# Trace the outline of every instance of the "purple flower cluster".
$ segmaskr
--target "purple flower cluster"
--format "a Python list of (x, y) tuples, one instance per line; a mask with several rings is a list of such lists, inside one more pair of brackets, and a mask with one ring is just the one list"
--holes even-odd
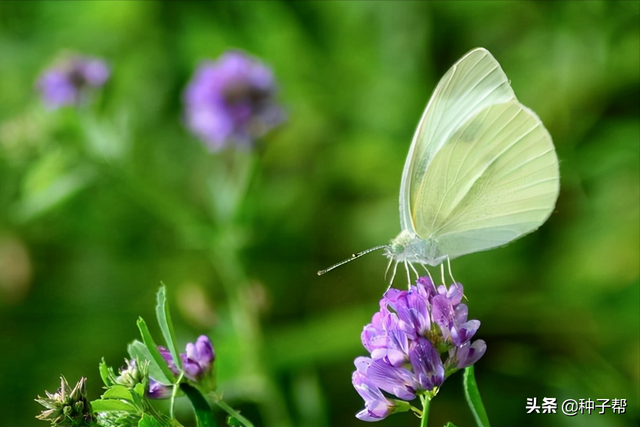
[[(215, 390), (216, 382), (213, 366), (215, 359), (215, 353), (211, 342), (207, 336), (201, 335), (196, 342), (186, 344), (186, 353), (180, 353), (180, 357), (185, 378), (204, 389), (208, 391)], [(150, 378), (147, 394), (150, 398), (157, 399), (162, 399), (171, 396), (171, 386), (169, 386)], [(176, 376), (180, 375), (180, 371), (176, 365), (170, 352), (166, 347), (158, 346), (160, 353), (166, 362), (169, 368)]]
[[(380, 311), (375, 313), (370, 324), (364, 327), (361, 337), (363, 345), (370, 353), (370, 357), (360, 357), (355, 360), (356, 369), (352, 378), (353, 385), (365, 402), (365, 409), (357, 414), (357, 418), (366, 421), (378, 421), (395, 412), (408, 411), (410, 407), (407, 402), (421, 396), (432, 398), (447, 377), (458, 370), (474, 364), (485, 353), (486, 345), (483, 340), (470, 341), (480, 325), (479, 320), (467, 320), (468, 307), (461, 303), (464, 288), (456, 282), (448, 288), (442, 285), (436, 288), (429, 277), (421, 277), (406, 291), (390, 288), (380, 301)], [(388, 398), (383, 391), (393, 396)]]
[(97, 88), (103, 86), (110, 76), (110, 70), (106, 63), (100, 59), (86, 56), (75, 56), (65, 60), (43, 72), (37, 82), (37, 87), (41, 94), (43, 100), (50, 108), (55, 108), (67, 105), (77, 105), (81, 103), (84, 98), (84, 93), (88, 87)]
[(186, 89), (184, 96), (186, 125), (191, 131), (208, 145), (211, 150), (220, 150), (232, 141), (241, 145), (250, 146), (251, 142), (281, 122), (284, 117), (282, 110), (273, 102), (276, 90), (274, 77), (270, 69), (257, 60), (239, 51), (228, 51), (215, 62), (209, 61), (200, 65)]

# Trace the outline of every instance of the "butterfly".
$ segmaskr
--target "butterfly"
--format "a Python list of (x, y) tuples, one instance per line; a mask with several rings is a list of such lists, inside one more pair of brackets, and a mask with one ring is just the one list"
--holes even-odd
[(518, 101), (504, 72), (494, 57), (485, 48), (476, 48), (465, 55), (447, 71), (436, 87), (415, 132), (403, 170), (399, 197), (401, 233), (388, 244), (377, 246), (353, 255), (348, 259), (317, 273), (323, 274), (358, 257), (382, 248), (391, 263), (395, 261), (394, 274), (398, 264), (403, 263), (408, 274), (413, 264), (436, 266), (463, 255), (499, 247), (534, 231), (544, 223), (553, 211), (559, 192), (559, 171), (558, 160), (550, 134), (536, 114)]

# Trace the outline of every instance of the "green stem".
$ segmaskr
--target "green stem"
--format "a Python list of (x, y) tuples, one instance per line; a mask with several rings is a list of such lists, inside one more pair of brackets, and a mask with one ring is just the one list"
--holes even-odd
[(463, 387), (466, 399), (476, 421), (478, 427), (490, 427), (488, 417), (481, 398), (474, 374), (474, 366), (472, 365), (465, 369), (463, 377)]
[(239, 421), (246, 427), (254, 427), (252, 423), (244, 417), (237, 411), (228, 405), (223, 401), (219, 399), (214, 401), (216, 402), (215, 403), (222, 409), (230, 415)]
[(184, 373), (181, 373), (174, 386), (172, 392), (170, 402), (170, 416), (171, 418), (175, 418), (174, 413), (174, 409), (175, 399), (177, 395), (178, 390), (178, 386), (179, 386), (183, 378)]
[(266, 358), (262, 356), (263, 347), (262, 332), (257, 314), (248, 295), (251, 291), (249, 286), (250, 282), (240, 260), (240, 255), (243, 245), (242, 236), (234, 235), (233, 231), (238, 229), (239, 214), (248, 196), (248, 190), (259, 169), (259, 162), (254, 153), (231, 153), (226, 173), (229, 177), (217, 177), (219, 181), (232, 186), (231, 190), (219, 188), (217, 192), (212, 192), (213, 205), (217, 207), (216, 214), (212, 219), (217, 229), (231, 231), (218, 234), (219, 237), (210, 240), (210, 258), (220, 277), (220, 281), (228, 297), (232, 323), (239, 340), (240, 353), (242, 354), (244, 370), (248, 375), (259, 379), (259, 386), (254, 391), (252, 398), (259, 404), (267, 425), (276, 425), (287, 427), (292, 425), (287, 412), (284, 397), (270, 376), (269, 367), (265, 362)]
[(423, 407), (420, 427), (427, 427), (428, 423), (428, 419), (430, 406), (430, 398), (426, 396), (422, 395), (420, 397)]
[(218, 427), (212, 410), (204, 397), (196, 388), (189, 385), (190, 384), (182, 383), (180, 388), (188, 398), (193, 406), (196, 417), (198, 427)]

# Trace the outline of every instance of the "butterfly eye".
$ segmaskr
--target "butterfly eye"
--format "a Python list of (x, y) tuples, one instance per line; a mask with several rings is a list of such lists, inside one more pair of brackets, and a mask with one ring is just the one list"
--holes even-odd
[(394, 255), (402, 254), (404, 252), (405, 248), (405, 246), (401, 244), (397, 243), (391, 243), (393, 244), (389, 245), (389, 253), (393, 254)]

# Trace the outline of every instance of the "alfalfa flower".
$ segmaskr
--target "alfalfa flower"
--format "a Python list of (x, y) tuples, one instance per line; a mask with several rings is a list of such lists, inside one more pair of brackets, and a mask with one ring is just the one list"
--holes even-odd
[[(213, 391), (216, 387), (216, 377), (214, 368), (215, 354), (211, 341), (207, 336), (201, 335), (195, 342), (186, 344), (186, 353), (180, 353), (180, 356), (184, 377), (193, 384), (206, 391)], [(171, 396), (173, 386), (164, 384), (151, 377), (149, 379), (149, 386), (146, 394), (149, 398), (156, 399), (163, 399)], [(170, 369), (176, 376), (180, 376), (180, 371), (175, 363), (169, 350), (162, 346), (158, 346), (158, 350)]]
[(377, 386), (370, 381), (368, 377), (359, 371), (355, 371), (352, 376), (352, 382), (356, 390), (365, 402), (365, 408), (356, 415), (359, 419), (366, 421), (378, 421), (385, 418), (389, 415), (396, 412), (404, 412), (409, 410), (410, 406), (407, 402), (400, 400), (393, 400), (386, 397)]
[(259, 60), (239, 51), (227, 51), (216, 61), (206, 61), (199, 66), (184, 93), (186, 126), (212, 150), (219, 150), (232, 143), (247, 146), (284, 120), (283, 112), (276, 104), (274, 99), (276, 91), (275, 79), (271, 70)]
[[(370, 357), (358, 357), (355, 362), (357, 369), (352, 379), (354, 387), (365, 400), (365, 410), (357, 414), (358, 418), (367, 421), (376, 421), (398, 411), (396, 408), (406, 409), (397, 402), (402, 401), (406, 403), (418, 397), (429, 400), (435, 396), (445, 379), (454, 372), (475, 363), (485, 353), (486, 345), (483, 340), (470, 341), (480, 325), (479, 320), (467, 320), (468, 308), (462, 303), (463, 291), (462, 285), (455, 283), (448, 288), (442, 285), (436, 288), (429, 277), (421, 277), (407, 292), (391, 288), (383, 296), (380, 302), (380, 310), (374, 314), (371, 322), (364, 327), (361, 337), (363, 345), (370, 353)], [(381, 391), (388, 393), (388, 398)]]
[(54, 393), (45, 392), (47, 397), (39, 397), (34, 400), (46, 408), (36, 418), (50, 422), (52, 426), (66, 427), (81, 426), (94, 426), (95, 418), (90, 404), (86, 397), (85, 377), (80, 379), (72, 390), (64, 377), (61, 377), (61, 384), (59, 389)]
[(74, 56), (64, 59), (41, 74), (36, 85), (45, 104), (52, 108), (56, 108), (68, 105), (78, 105), (86, 99), (88, 89), (102, 87), (110, 76), (110, 70), (107, 64), (102, 59), (86, 56)]

